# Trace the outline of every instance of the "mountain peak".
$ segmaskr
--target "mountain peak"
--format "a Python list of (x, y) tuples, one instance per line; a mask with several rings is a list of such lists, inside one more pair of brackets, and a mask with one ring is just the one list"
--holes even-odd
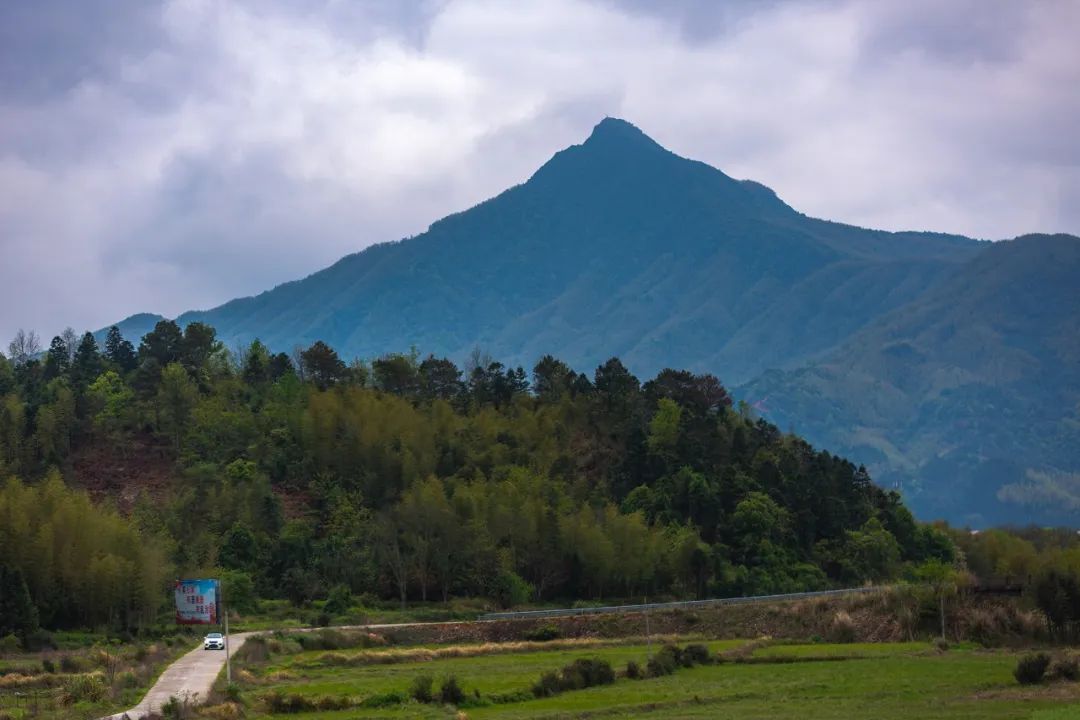
[(608, 116), (601, 120), (593, 129), (585, 145), (612, 145), (616, 144), (626, 146), (634, 145), (640, 147), (662, 148), (661, 146), (632, 123), (622, 119)]

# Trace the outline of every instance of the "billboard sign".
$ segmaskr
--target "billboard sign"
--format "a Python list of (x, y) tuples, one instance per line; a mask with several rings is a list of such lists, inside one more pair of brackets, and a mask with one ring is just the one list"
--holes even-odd
[(187, 579), (176, 581), (174, 590), (176, 610), (176, 623), (184, 625), (200, 625), (204, 624), (215, 625), (219, 623), (220, 615), (220, 585), (217, 579)]

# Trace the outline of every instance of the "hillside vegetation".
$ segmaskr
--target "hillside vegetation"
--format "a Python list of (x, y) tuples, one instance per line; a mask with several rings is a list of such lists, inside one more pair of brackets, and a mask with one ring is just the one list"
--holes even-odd
[[(1076, 472), (1080, 465), (1076, 351), (1068, 339), (1078, 337), (1076, 237), (1031, 238), (995, 245), (943, 234), (880, 232), (809, 218), (786, 205), (770, 189), (673, 154), (624, 121), (608, 118), (582, 143), (559, 152), (526, 182), (462, 213), (439, 220), (420, 236), (370, 247), (308, 277), (205, 311), (185, 313), (176, 319), (182, 328), (193, 321), (213, 325), (230, 349), (258, 338), (275, 351), (289, 352), (321, 339), (346, 358), (372, 358), (414, 346), (462, 364), (480, 346), (510, 366), (530, 367), (546, 353), (588, 373), (614, 355), (640, 377), (652, 377), (668, 366), (719, 375), (775, 424), (848, 456), (890, 487), (900, 487), (920, 516), (983, 525), (994, 522), (1076, 522)], [(143, 313), (118, 324), (134, 343), (161, 318)]]
[[(530, 373), (479, 356), (466, 374), (447, 359), (396, 354), (348, 366), (321, 341), (291, 359), (254, 342), (238, 355), (226, 352), (209, 326), (161, 321), (136, 349), (113, 330), (102, 353), (88, 332), (72, 352), (59, 336), (42, 359), (0, 360), (0, 475), (11, 477), (0, 492), (0, 553), (12, 578), (10, 601), (25, 606), (27, 596), (47, 626), (111, 623), (132, 627), (151, 621), (163, 598), (167, 574), (222, 573), (235, 609), (251, 608), (257, 597), (285, 597), (297, 604), (328, 596), (330, 612), (363, 591), (404, 601), (480, 595), (498, 604), (618, 597), (732, 595), (796, 591), (892, 579), (912, 564), (953, 560), (953, 544), (942, 531), (916, 523), (895, 494), (878, 488), (863, 469), (734, 408), (726, 389), (712, 376), (665, 369), (643, 384), (613, 357), (587, 378), (548, 355)], [(126, 519), (65, 488), (52, 468), (70, 471), (70, 460), (91, 445), (113, 468), (137, 461), (131, 453), (155, 453), (172, 465), (171, 481), (156, 497), (137, 491)], [(106, 501), (131, 489), (106, 485), (93, 488)]]
[(752, 397), (769, 397), (770, 418), (783, 426), (793, 424), (833, 448), (882, 469), (875, 477), (889, 486), (900, 486), (923, 514), (934, 514), (937, 508), (955, 507), (951, 515), (980, 524), (1018, 520), (1075, 524), (1080, 508), (1080, 486), (1075, 472), (1080, 463), (1080, 242), (1072, 236), (1028, 236), (990, 247), (930, 293), (870, 324), (833, 352), (805, 369), (768, 373), (741, 390)]

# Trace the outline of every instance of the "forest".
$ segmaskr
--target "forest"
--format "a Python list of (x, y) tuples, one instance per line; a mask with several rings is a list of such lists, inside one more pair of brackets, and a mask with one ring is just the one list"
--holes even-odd
[[(216, 574), (226, 578), (237, 604), (281, 597), (299, 605), (345, 592), (409, 602), (480, 596), (500, 606), (625, 598), (689, 598), (801, 591), (892, 581), (930, 567), (966, 568), (1030, 578), (1045, 561), (1065, 553), (1071, 579), (1080, 565), (1068, 537), (1060, 542), (1009, 534), (992, 548), (965, 532), (917, 522), (896, 493), (874, 485), (866, 470), (759, 419), (712, 375), (665, 369), (643, 383), (613, 357), (587, 376), (546, 355), (527, 373), (474, 350), (465, 366), (414, 351), (347, 363), (322, 341), (289, 354), (272, 352), (258, 340), (245, 347), (225, 348), (207, 324), (161, 321), (135, 346), (112, 327), (100, 348), (93, 335), (65, 332), (42, 351), (34, 335), (20, 332), (0, 360), (0, 512), (0, 636), (40, 627), (145, 627), (167, 607), (173, 577)], [(157, 495), (137, 486), (137, 501), (124, 512), (107, 498), (92, 502), (71, 472), (71, 457), (87, 447), (117, 458), (148, 452), (170, 463), (171, 485)]]

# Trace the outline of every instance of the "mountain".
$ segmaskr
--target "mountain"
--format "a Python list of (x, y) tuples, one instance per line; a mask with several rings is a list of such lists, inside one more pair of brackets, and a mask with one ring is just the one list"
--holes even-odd
[(767, 398), (773, 421), (792, 424), (835, 451), (866, 463), (879, 481), (904, 488), (916, 511), (928, 516), (949, 507), (953, 518), (978, 524), (1033, 520), (1075, 523), (1080, 503), (1077, 470), (1080, 464), (1080, 238), (1063, 235), (1033, 235), (991, 245), (946, 280), (913, 301), (877, 319), (813, 365), (792, 371), (768, 371), (741, 390), (748, 395)]
[[(907, 448), (908, 436), (879, 417), (881, 440), (865, 445), (854, 440), (863, 429), (846, 410), (863, 402), (892, 402), (917, 416), (928, 398), (888, 374), (918, 368), (899, 345), (883, 358), (866, 351), (866, 383), (834, 371), (837, 361), (888, 335), (890, 318), (911, 317), (911, 325), (894, 329), (921, 338), (922, 324), (940, 321), (943, 308), (965, 293), (973, 314), (989, 313), (989, 327), (1006, 316), (988, 312), (996, 297), (975, 290), (988, 278), (977, 268), (999, 253), (996, 245), (939, 233), (874, 231), (811, 218), (795, 211), (762, 184), (736, 180), (707, 165), (672, 154), (628, 122), (607, 117), (582, 144), (560, 151), (526, 182), (470, 209), (438, 221), (418, 237), (372, 246), (306, 278), (205, 311), (184, 313), (177, 321), (211, 323), (230, 346), (257, 338), (280, 351), (324, 339), (348, 359), (416, 348), (460, 360), (477, 346), (508, 364), (530, 367), (542, 353), (553, 352), (580, 370), (589, 370), (615, 354), (642, 377), (669, 365), (714, 373), (753, 401), (769, 395), (767, 417), (806, 433), (812, 441), (858, 450), (881, 478), (921, 478), (926, 455)], [(967, 519), (970, 508), (911, 480), (904, 490), (935, 499), (922, 507), (925, 515)], [(926, 356), (926, 369), (945, 367), (963, 347), (948, 351), (931, 336), (910, 344)], [(952, 445), (953, 426), (943, 421), (923, 428), (927, 447)], [(949, 408), (964, 401), (976, 412), (992, 413), (990, 399), (971, 400), (949, 395), (936, 399)], [(1029, 264), (1009, 269), (1021, 273), (1043, 269), (1036, 243), (1016, 242), (1002, 247), (1031, 246)], [(1039, 366), (1058, 367), (1041, 335), (1032, 350)], [(838, 394), (830, 415), (811, 401), (825, 386)], [(1061, 373), (1038, 378), (1040, 399), (1054, 395)], [(970, 387), (978, 394), (1001, 388), (999, 376), (989, 375)], [(1035, 468), (1038, 472), (1076, 469), (1067, 464)], [(1024, 482), (1026, 468), (1009, 482)]]

